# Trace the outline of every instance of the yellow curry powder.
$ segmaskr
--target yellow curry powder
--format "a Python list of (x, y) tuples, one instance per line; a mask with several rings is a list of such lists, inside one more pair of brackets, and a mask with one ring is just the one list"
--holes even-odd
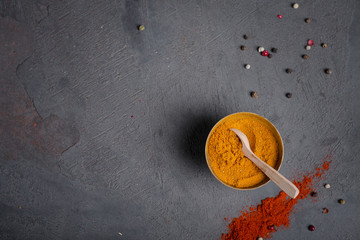
[(240, 140), (235, 133), (228, 129), (235, 128), (245, 133), (249, 140), (250, 146), (255, 155), (273, 167), (277, 166), (279, 159), (279, 144), (274, 135), (271, 125), (257, 115), (247, 114), (240, 115), (234, 114), (224, 119), (212, 132), (208, 142), (208, 160), (213, 173), (222, 181), (227, 184), (237, 188), (247, 188), (255, 186), (263, 181), (267, 178), (249, 159), (245, 157), (241, 149), (242, 145)]

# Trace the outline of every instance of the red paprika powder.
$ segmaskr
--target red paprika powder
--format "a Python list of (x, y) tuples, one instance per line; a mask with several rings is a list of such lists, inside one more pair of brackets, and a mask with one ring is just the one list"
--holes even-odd
[(258, 206), (250, 206), (248, 210), (244, 210), (238, 218), (234, 218), (229, 224), (227, 233), (222, 234), (221, 240), (238, 240), (257, 239), (258, 237), (271, 238), (271, 234), (277, 231), (281, 228), (288, 228), (290, 224), (290, 214), (294, 212), (295, 205), (302, 199), (308, 198), (313, 190), (312, 188), (314, 181), (319, 180), (329, 168), (331, 161), (331, 155), (327, 155), (323, 161), (323, 163), (320, 167), (316, 168), (314, 173), (309, 173), (292, 182), (299, 188), (300, 192), (297, 198), (292, 199), (287, 196), (285, 192), (281, 191), (277, 196), (264, 199)]

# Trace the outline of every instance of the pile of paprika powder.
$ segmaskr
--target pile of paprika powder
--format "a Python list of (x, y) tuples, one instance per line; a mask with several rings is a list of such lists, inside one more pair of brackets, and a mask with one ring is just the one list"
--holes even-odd
[(265, 238), (271, 238), (271, 234), (275, 232), (280, 228), (288, 228), (290, 224), (290, 214), (294, 212), (294, 208), (300, 200), (308, 198), (313, 190), (312, 188), (314, 181), (319, 180), (329, 168), (331, 161), (331, 154), (325, 157), (321, 166), (315, 169), (315, 172), (306, 174), (297, 180), (292, 182), (299, 188), (300, 192), (297, 198), (292, 199), (287, 196), (285, 192), (281, 191), (277, 196), (264, 199), (258, 206), (250, 206), (248, 210), (242, 211), (240, 216), (238, 218), (234, 218), (229, 224), (227, 233), (222, 234), (221, 240), (234, 240), (238, 239), (245, 240), (251, 239), (252, 240), (256, 239), (260, 237)]

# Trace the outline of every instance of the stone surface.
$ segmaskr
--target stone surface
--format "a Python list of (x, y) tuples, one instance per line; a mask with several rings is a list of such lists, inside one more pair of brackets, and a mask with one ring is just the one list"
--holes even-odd
[[(330, 190), (323, 188), (323, 181), (316, 185), (319, 201), (306, 200), (299, 204), (289, 229), (274, 233), (274, 239), (352, 239), (358, 236), (360, 186), (358, 182), (360, 138), (360, 110), (358, 73), (360, 66), (358, 43), (360, 39), (360, 4), (356, 1), (333, 1), (299, 2), (301, 8), (294, 10), (290, 2), (208, 1), (77, 1), (18, 0), (0, 2), (0, 128), (0, 239), (217, 239), (227, 230), (224, 217), (235, 217), (241, 209), (278, 193), (279, 189), (272, 183), (254, 191), (236, 191), (221, 184), (211, 174), (204, 159), (204, 146), (207, 135), (215, 123), (228, 114), (244, 111), (254, 112), (271, 120), (284, 138), (285, 156), (280, 172), (290, 178), (313, 169), (329, 152), (333, 154), (333, 163), (325, 181), (332, 186)], [(262, 57), (257, 51), (258, 46), (280, 49), (272, 59)], [(303, 48), (308, 38), (317, 42), (309, 52)], [(257, 91), (260, 97), (256, 100), (249, 96), (250, 91)], [(316, 232), (307, 231), (308, 224), (316, 225)], [(334, 71), (330, 76), (323, 73), (326, 67)], [(337, 203), (338, 198), (347, 199), (344, 206)], [(310, 56), (306, 62), (300, 58), (305, 52)], [(290, 100), (284, 96), (288, 91), (294, 94)], [(329, 214), (322, 214), (322, 207), (329, 208)], [(141, 24), (147, 27), (141, 33), (137, 28)], [(309, 25), (303, 21), (306, 17), (313, 19)], [(240, 45), (247, 45), (247, 51), (240, 51)], [(293, 74), (286, 74), (286, 68), (294, 69)], [(251, 65), (251, 71), (244, 69), (245, 63)], [(328, 43), (327, 49), (320, 46), (321, 42)], [(276, 17), (279, 13), (284, 17), (280, 20)], [(249, 40), (242, 38), (247, 33)]]

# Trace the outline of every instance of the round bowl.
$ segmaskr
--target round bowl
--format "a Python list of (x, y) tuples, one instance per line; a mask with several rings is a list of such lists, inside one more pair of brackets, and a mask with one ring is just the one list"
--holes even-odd
[(270, 121), (263, 117), (254, 113), (248, 112), (238, 112), (240, 113), (235, 113), (227, 116), (223, 118), (218, 122), (215, 125), (210, 132), (207, 138), (205, 148), (205, 155), (207, 164), (211, 172), (215, 178), (225, 185), (234, 189), (241, 190), (249, 190), (256, 189), (264, 185), (269, 182), (270, 179), (267, 176), (265, 180), (264, 180), (252, 186), (246, 187), (235, 187), (223, 181), (217, 177), (212, 168), (210, 164), (210, 160), (208, 150), (208, 146), (210, 137), (216, 128), (223, 123), (229, 119), (235, 117), (242, 117), (249, 116), (257, 118), (262, 124), (265, 124), (270, 131), (274, 136), (278, 144), (279, 151), (278, 155), (279, 153), (278, 159), (274, 168), (277, 170), (279, 170), (283, 161), (284, 150), (283, 143), (282, 139), (280, 134), (276, 128)]

